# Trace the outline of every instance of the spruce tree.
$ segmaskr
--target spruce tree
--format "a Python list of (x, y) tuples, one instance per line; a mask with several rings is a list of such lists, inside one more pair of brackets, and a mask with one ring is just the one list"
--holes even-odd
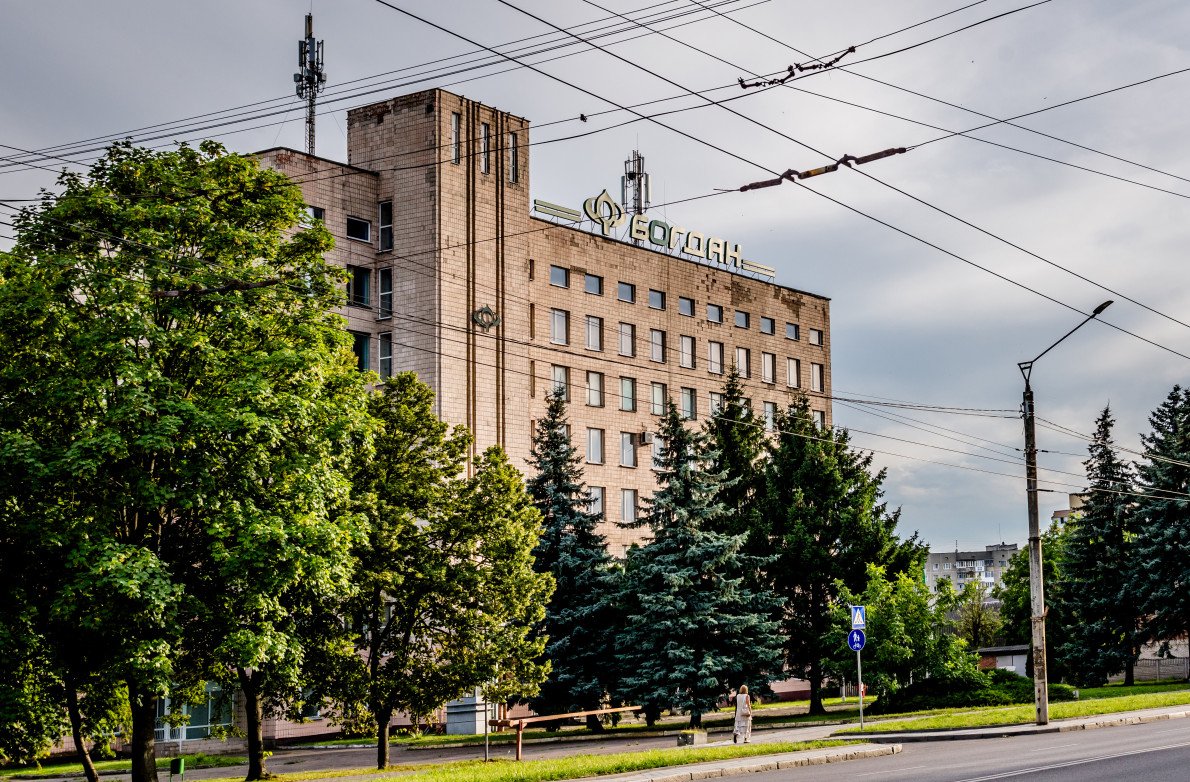
[[(553, 575), (556, 587), (537, 633), (548, 638), (544, 657), (551, 665), (550, 676), (530, 705), (539, 715), (599, 709), (613, 684), (610, 662), (614, 655), (614, 636), (609, 633), (615, 597), (615, 569), (604, 536), (596, 531), (603, 514), (589, 511), (590, 498), (584, 485), (580, 457), (567, 432), (566, 403), (562, 391), (554, 391), (547, 398), (547, 415), (538, 421), (529, 462), (535, 473), (526, 486), (543, 518), (543, 533), (534, 552), (536, 571)], [(586, 719), (589, 727), (597, 731), (603, 726), (597, 716)]]
[(1186, 588), (1190, 575), (1190, 502), (1186, 497), (1190, 484), (1190, 423), (1190, 390), (1175, 386), (1166, 399), (1150, 416), (1151, 433), (1142, 437), (1147, 459), (1138, 468), (1139, 482), (1145, 497), (1139, 501), (1137, 511), (1137, 534), (1131, 576), (1139, 594), (1140, 609), (1147, 618), (1147, 635), (1155, 640), (1167, 641), (1190, 632), (1190, 593)]
[[(778, 623), (772, 619), (780, 604), (769, 592), (757, 593), (746, 584), (745, 575), (762, 564), (741, 551), (746, 537), (713, 531), (727, 510), (718, 500), (722, 475), (709, 469), (715, 458), (704, 433), (687, 428), (670, 400), (657, 432), (664, 445), (657, 467), (659, 488), (647, 504), (638, 525), (648, 525), (653, 539), (628, 551), (623, 587), (624, 627), (618, 640), (618, 658), (624, 670), (621, 693), (628, 701), (644, 706), (651, 723), (664, 708), (687, 711), (692, 727), (700, 726), (702, 715), (739, 684), (765, 684), (781, 674), (781, 642)], [(763, 670), (764, 680), (743, 681), (743, 675), (755, 676)]]
[(1118, 458), (1112, 437), (1113, 418), (1109, 406), (1098, 417), (1094, 438), (1089, 446), (1090, 458), (1084, 462), (1089, 485), (1086, 500), (1079, 514), (1070, 521), (1062, 565), (1061, 609), (1067, 620), (1067, 632), (1057, 650), (1068, 673), (1080, 686), (1100, 686), (1111, 675), (1125, 670), (1128, 685), (1132, 683), (1134, 664), (1139, 652), (1139, 613), (1131, 577), (1124, 564), (1133, 559), (1133, 497), (1122, 493), (1133, 491), (1133, 473), (1130, 465)]
[(915, 535), (903, 542), (894, 535), (900, 511), (889, 512), (881, 500), (884, 471), (872, 473), (872, 456), (852, 449), (846, 431), (820, 430), (814, 425), (806, 399), (802, 396), (778, 417), (778, 433), (767, 467), (763, 513), (775, 559), (768, 572), (774, 593), (785, 599), (782, 629), (789, 672), (808, 681), (811, 695), (810, 714), (825, 714), (822, 698), (825, 661), (837, 653), (836, 614), (840, 584), (853, 594), (862, 593), (867, 585), (867, 565), (881, 565), (890, 578), (902, 572), (920, 573), (926, 552)]
[(748, 548), (754, 551), (765, 543), (755, 533), (759, 524), (759, 504), (757, 500), (763, 489), (764, 475), (760, 466), (765, 449), (765, 437), (762, 423), (748, 405), (738, 370), (733, 366), (726, 379), (722, 393), (722, 405), (718, 412), (708, 419), (705, 428), (715, 455), (710, 466), (712, 472), (723, 474), (718, 499), (728, 511), (714, 521), (719, 531), (729, 534), (749, 534)]

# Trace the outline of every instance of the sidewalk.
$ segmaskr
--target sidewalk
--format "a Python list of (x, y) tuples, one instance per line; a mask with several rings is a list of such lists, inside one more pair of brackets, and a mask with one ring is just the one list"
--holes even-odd
[(571, 782), (679, 782), (735, 776), (743, 774), (770, 771), (897, 754), (902, 750), (899, 744), (882, 744), (878, 746), (861, 746), (830, 748), (735, 759), (666, 767), (624, 774), (599, 776)]
[(874, 743), (891, 744), (914, 742), (968, 740), (1027, 735), (1059, 733), (1135, 724), (1143, 724), (1163, 720), (1180, 719), (1190, 717), (1190, 709), (1183, 705), (1051, 721), (1048, 725), (1025, 724), (956, 729), (937, 729), (917, 731), (887, 732), (841, 733), (832, 734), (832, 738), (863, 738)]

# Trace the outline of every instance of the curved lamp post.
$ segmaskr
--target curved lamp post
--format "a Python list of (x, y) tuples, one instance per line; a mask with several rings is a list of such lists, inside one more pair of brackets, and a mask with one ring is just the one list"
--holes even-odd
[(1042, 573), (1042, 558), (1037, 495), (1037, 452), (1035, 439), (1034, 402), (1030, 379), (1033, 364), (1088, 322), (1102, 313), (1113, 301), (1109, 300), (1096, 307), (1090, 315), (1030, 361), (1020, 362), (1018, 366), (1024, 378), (1023, 410), (1025, 427), (1025, 445), (1028, 513), (1029, 517), (1029, 564), (1033, 661), (1035, 693), (1036, 721), (1038, 725), (1046, 725), (1049, 720), (1046, 661), (1045, 626), (1045, 608)]

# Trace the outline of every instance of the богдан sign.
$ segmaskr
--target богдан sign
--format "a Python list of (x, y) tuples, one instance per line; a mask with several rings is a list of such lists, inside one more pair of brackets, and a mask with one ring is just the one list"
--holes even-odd
[[(650, 219), (642, 214), (633, 214), (629, 221), (629, 238), (705, 261), (721, 264), (772, 277), (775, 271), (770, 267), (743, 259), (739, 244), (729, 244), (722, 238), (711, 236), (657, 219)], [(614, 230), (626, 222), (627, 217), (622, 207), (604, 190), (600, 195), (586, 199), (582, 212), (539, 200), (534, 201), (534, 211), (551, 216), (573, 221), (581, 220), (584, 214), (599, 227), (604, 236), (610, 236)]]

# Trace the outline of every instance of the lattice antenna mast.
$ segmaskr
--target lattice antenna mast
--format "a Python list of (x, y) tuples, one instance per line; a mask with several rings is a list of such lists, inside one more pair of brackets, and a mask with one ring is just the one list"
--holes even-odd
[(305, 18), (305, 38), (298, 43), (298, 56), (299, 72), (293, 75), (297, 95), (307, 101), (306, 134), (306, 151), (311, 155), (315, 155), (315, 134), (316, 100), (318, 94), (325, 88), (326, 76), (323, 68), (324, 62), (324, 42), (315, 40), (313, 33), (313, 14), (307, 14)]
[(650, 207), (650, 194), (649, 177), (644, 168), (645, 162), (643, 156), (637, 150), (633, 150), (631, 157), (624, 164), (624, 174), (622, 178), (622, 205), (625, 213), (642, 214)]

